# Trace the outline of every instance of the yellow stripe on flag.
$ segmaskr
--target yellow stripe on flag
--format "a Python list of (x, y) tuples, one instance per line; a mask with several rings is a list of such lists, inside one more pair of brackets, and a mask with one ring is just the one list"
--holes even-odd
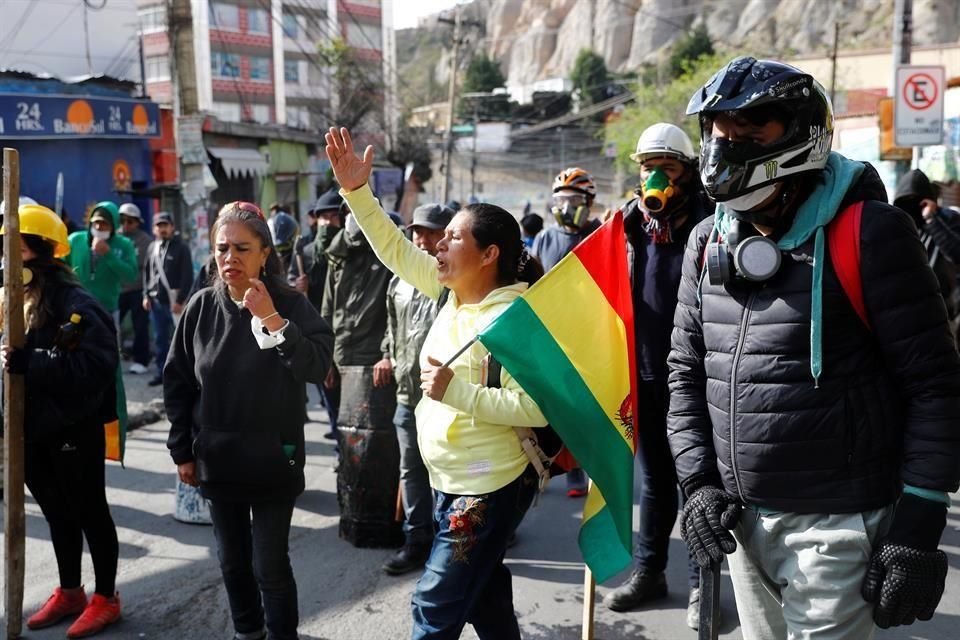
[(584, 506), (582, 517), (582, 521), (585, 522), (594, 516), (604, 508), (606, 507), (606, 503), (599, 489), (592, 481), (589, 486), (589, 491)]
[(119, 420), (114, 420), (104, 425), (105, 431), (105, 440), (106, 444), (105, 455), (106, 459), (117, 461), (121, 460), (120, 453), (120, 427)]
[(574, 254), (570, 254), (550, 272), (550, 277), (541, 280), (523, 297), (572, 364), (631, 450), (635, 450), (633, 434), (627, 430), (625, 419), (631, 419), (632, 409), (630, 405), (630, 368), (627, 350), (626, 329), (623, 322), (583, 265)]

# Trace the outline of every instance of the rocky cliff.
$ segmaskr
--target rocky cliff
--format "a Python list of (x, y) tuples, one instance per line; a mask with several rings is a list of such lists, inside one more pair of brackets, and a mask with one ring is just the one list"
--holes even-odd
[[(472, 33), (472, 49), (484, 49), (499, 62), (510, 85), (526, 85), (541, 79), (568, 76), (578, 51), (589, 47), (603, 56), (609, 68), (616, 71), (635, 71), (645, 64), (656, 62), (680, 36), (701, 24), (706, 27), (717, 49), (747, 51), (768, 56), (792, 56), (830, 52), (836, 20), (840, 20), (840, 48), (864, 49), (891, 46), (894, 0), (474, 0), (466, 9), (469, 15), (485, 23), (485, 29)], [(960, 38), (960, 3), (956, 0), (913, 0), (914, 45), (955, 42)], [(432, 83), (441, 84), (446, 81), (449, 59), (444, 55), (414, 64), (419, 74), (429, 73)], [(432, 19), (415, 31), (448, 33), (451, 28)], [(408, 54), (398, 51), (402, 69), (424, 53), (413, 46)], [(418, 38), (413, 34), (400, 32), (398, 43)]]

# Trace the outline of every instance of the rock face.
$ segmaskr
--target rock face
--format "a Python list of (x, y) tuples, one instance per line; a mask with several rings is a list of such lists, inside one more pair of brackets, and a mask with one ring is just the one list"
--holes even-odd
[[(836, 20), (841, 20), (840, 39), (842, 47), (870, 48), (890, 46), (894, 0), (474, 0), (468, 11), (486, 21), (486, 52), (499, 61), (510, 85), (526, 85), (541, 79), (568, 75), (578, 52), (585, 47), (601, 53), (611, 70), (630, 71), (658, 60), (678, 37), (697, 25), (705, 25), (717, 48), (727, 50), (754, 51), (789, 56), (830, 51)], [(960, 4), (955, 0), (913, 0), (914, 43), (918, 45), (953, 42), (960, 40)]]

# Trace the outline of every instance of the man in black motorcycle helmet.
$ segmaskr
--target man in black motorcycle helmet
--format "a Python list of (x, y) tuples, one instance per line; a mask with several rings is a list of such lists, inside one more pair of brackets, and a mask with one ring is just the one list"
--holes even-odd
[[(886, 195), (874, 168), (831, 152), (832, 109), (822, 87), (809, 75), (784, 63), (740, 57), (726, 65), (692, 96), (687, 114), (699, 116), (701, 127), (701, 179), (718, 209), (689, 236), (670, 355), (668, 433), (686, 503), (681, 518), (681, 534), (701, 567), (728, 555), (744, 638), (871, 638), (875, 624), (883, 628), (931, 618), (943, 592), (948, 560), (938, 548), (951, 493), (960, 482), (960, 359), (951, 341), (944, 305), (914, 224), (905, 213), (886, 204)], [(825, 246), (831, 220), (855, 203), (861, 203), (858, 268), (862, 287), (857, 300), (846, 293), (836, 267), (844, 257)]]

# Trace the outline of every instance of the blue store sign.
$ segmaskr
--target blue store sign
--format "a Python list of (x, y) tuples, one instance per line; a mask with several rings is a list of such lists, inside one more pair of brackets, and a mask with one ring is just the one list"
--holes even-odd
[(0, 138), (56, 139), (75, 138), (120, 138), (137, 139), (160, 137), (159, 106), (155, 103), (139, 100), (85, 96), (55, 96), (31, 93), (27, 94), (0, 93)]

